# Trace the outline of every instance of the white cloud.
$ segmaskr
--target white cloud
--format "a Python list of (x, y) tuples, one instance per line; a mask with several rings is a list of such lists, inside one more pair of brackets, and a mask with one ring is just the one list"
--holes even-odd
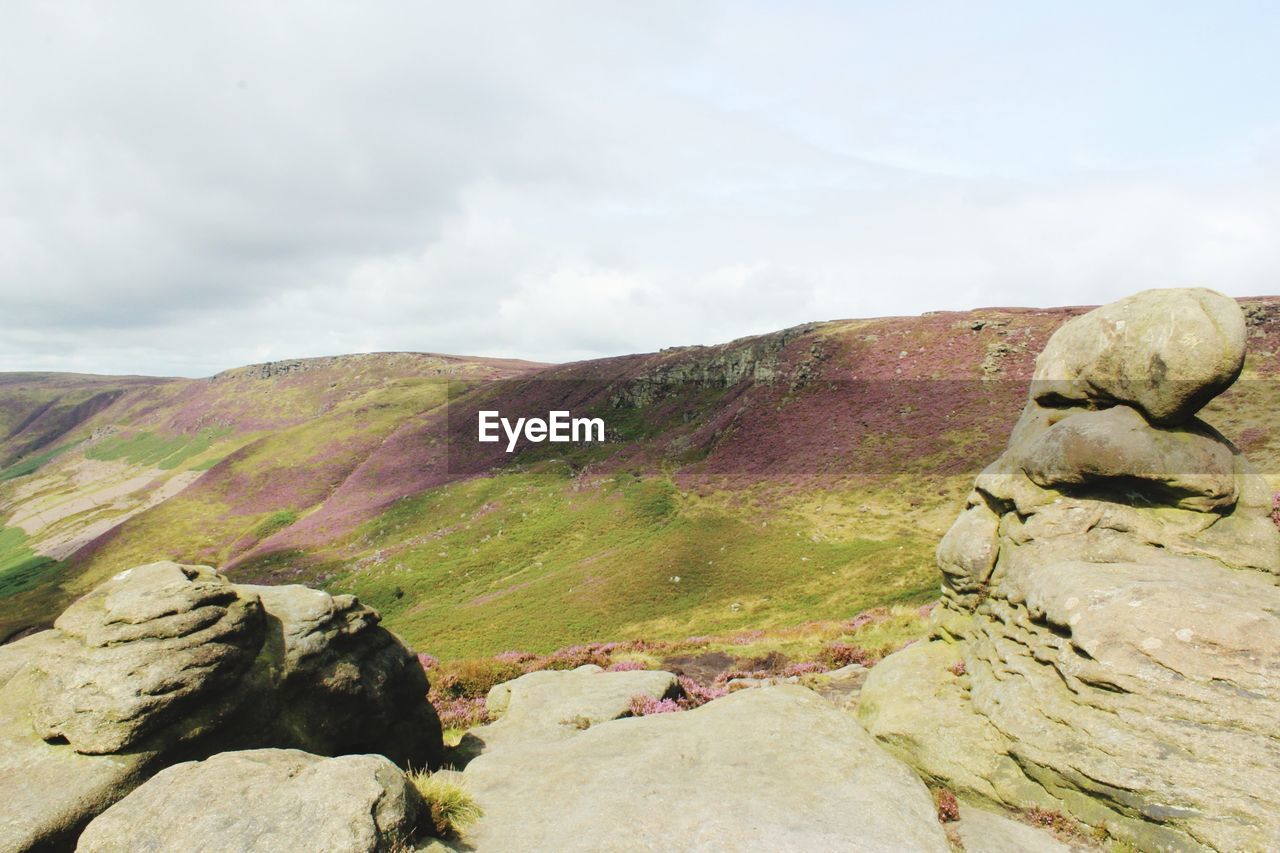
[(1100, 302), (1148, 285), (1207, 284), (1237, 295), (1279, 291), (1280, 116), (1274, 96), (1276, 15), (1263, 6), (1250, 13), (1082, 3), (1054, 14), (1013, 3), (795, 4), (528, 2), (473, 4), (79, 4), (9, 10), (0, 45), (0, 368), (201, 375), (248, 361), (337, 352), (410, 349), (562, 360), (722, 340), (811, 320), (987, 305)]

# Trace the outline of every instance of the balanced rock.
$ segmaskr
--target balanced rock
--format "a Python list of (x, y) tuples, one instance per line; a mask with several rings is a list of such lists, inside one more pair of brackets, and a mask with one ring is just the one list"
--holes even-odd
[(0, 852), (67, 844), (89, 820), (166, 765), (227, 750), (266, 747), (297, 748), (324, 754), (378, 752), (404, 765), (436, 766), (443, 753), (439, 721), (425, 697), (429, 685), (413, 654), (378, 624), (377, 614), (351, 598), (298, 587), (261, 588), (235, 585), (210, 568), (162, 562), (121, 572), (67, 609), (53, 628), (8, 645), (0, 657)]
[(1002, 457), (980, 475), (963, 511), (938, 548), (944, 604), (934, 612), (934, 639), (894, 654), (872, 669), (862, 693), (858, 714), (871, 733), (922, 772), (968, 798), (1017, 809), (1035, 806), (1057, 810), (1145, 849), (1280, 849), (1280, 588), (1280, 533), (1270, 518), (1270, 489), (1227, 440), (1192, 415), (1239, 372), (1236, 332), (1244, 324), (1233, 302), (1205, 291), (1159, 291), (1099, 309), (1067, 324), (1050, 340), (1040, 366), (1071, 364), (1070, 383), (1048, 397), (1037, 383)]
[(467, 846), (478, 851), (710, 851), (767, 849), (773, 851), (948, 851), (929, 791), (909, 769), (878, 747), (853, 719), (805, 687), (782, 685), (741, 691), (689, 711), (602, 722), (555, 739), (488, 751), (469, 763), (462, 775), (485, 813), (466, 835)]
[(1093, 401), (1128, 404), (1140, 410), (1153, 424), (1181, 424), (1236, 380), (1244, 364), (1246, 333), (1245, 317), (1235, 300), (1207, 289), (1147, 290), (1072, 319), (1057, 331), (1037, 360), (1032, 394), (1039, 403), (1050, 405), (1076, 405)]
[(218, 754), (204, 761), (179, 763), (160, 772), (93, 820), (82, 834), (75, 850), (85, 853), (132, 853), (139, 850), (239, 853), (307, 850), (317, 853), (370, 853), (400, 849), (415, 835), (426, 808), (416, 788), (399, 768), (380, 755), (359, 755), (325, 758), (296, 750), (264, 749)]

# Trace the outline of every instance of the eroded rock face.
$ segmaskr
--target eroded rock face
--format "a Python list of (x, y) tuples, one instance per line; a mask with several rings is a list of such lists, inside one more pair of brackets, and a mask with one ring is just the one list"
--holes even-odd
[(1241, 368), (1244, 320), (1234, 302), (1206, 291), (1155, 291), (1129, 298), (1069, 322), (1050, 341), (1038, 364), (1037, 380), (1005, 454), (980, 475), (964, 511), (938, 549), (945, 605), (935, 613), (935, 639), (891, 656), (870, 672), (858, 714), (872, 733), (923, 772), (965, 795), (1019, 808), (1036, 805), (1065, 811), (1148, 849), (1278, 849), (1280, 843), (1280, 588), (1280, 533), (1269, 518), (1270, 490), (1231, 444), (1194, 416), (1199, 407), (1228, 386)]
[(806, 688), (784, 685), (740, 691), (691, 711), (607, 721), (554, 738), (505, 743), (470, 762), (462, 775), (485, 814), (467, 833), (466, 844), (478, 851), (537, 850), (576, 851), (698, 850), (845, 851), (948, 851), (928, 790), (908, 768), (879, 748), (851, 717)]
[(394, 850), (414, 835), (426, 808), (419, 793), (399, 768), (380, 755), (352, 755), (328, 759), (296, 750), (264, 749), (219, 754), (203, 761), (181, 763), (165, 769), (93, 820), (82, 834), (76, 848), (81, 853), (132, 853), (139, 850), (200, 850), (209, 853), (273, 853), (290, 850), (324, 853), (371, 853)]
[(426, 699), (427, 681), (413, 654), (378, 624), (378, 614), (353, 599), (296, 586), (270, 588), (233, 585), (213, 569), (165, 562), (141, 566), (119, 574), (68, 608), (51, 629), (6, 646), (0, 658), (0, 851), (66, 845), (91, 818), (166, 765), (231, 749), (296, 748), (322, 754), (377, 752), (407, 766), (436, 766), (443, 753), (439, 721)]
[(117, 753), (184, 716), (200, 715), (201, 726), (184, 723), (182, 734), (187, 737), (220, 720), (237, 705), (234, 692), (257, 656), (265, 637), (263, 611), (257, 596), (232, 586), (210, 568), (158, 563), (127, 570), (73, 604), (56, 620), (54, 636), (28, 668), (36, 699), (31, 711), (36, 733), (46, 741), (62, 737), (80, 754)]

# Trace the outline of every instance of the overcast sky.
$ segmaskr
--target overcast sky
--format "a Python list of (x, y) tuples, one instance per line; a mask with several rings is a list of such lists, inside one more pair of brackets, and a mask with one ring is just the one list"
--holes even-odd
[(1280, 9), (1272, 2), (636, 2), (103, 2), (6, 3), (0, 19), (0, 368), (203, 376), (234, 365), (288, 357), (382, 350), (420, 350), (558, 361), (725, 340), (807, 321), (988, 306), (1098, 303), (1150, 286), (1208, 285), (1234, 295), (1280, 293)]

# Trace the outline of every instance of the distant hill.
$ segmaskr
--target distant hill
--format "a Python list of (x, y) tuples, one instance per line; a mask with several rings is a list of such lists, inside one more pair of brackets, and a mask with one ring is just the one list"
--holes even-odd
[[(70, 600), (124, 567), (161, 559), (214, 564), (240, 581), (301, 582), (356, 594), (382, 611), (386, 624), (414, 643), (444, 655), (490, 654), (514, 646), (540, 652), (575, 642), (641, 636), (664, 638), (837, 618), (877, 604), (923, 602), (936, 596), (933, 548), (964, 499), (974, 474), (1000, 453), (1025, 394), (1035, 355), (1058, 325), (1085, 309), (988, 309), (911, 317), (817, 323), (725, 344), (559, 365), (410, 353), (359, 355), (258, 364), (199, 380), (0, 373), (0, 636), (44, 624)], [(1239, 444), (1266, 474), (1280, 473), (1280, 437), (1273, 438), (1280, 298), (1242, 299), (1251, 325), (1246, 379), (1208, 409), (1205, 418)], [(605, 444), (533, 445), (512, 454), (475, 442), (475, 412), (482, 408), (523, 416), (561, 409), (603, 418), (609, 430)]]

